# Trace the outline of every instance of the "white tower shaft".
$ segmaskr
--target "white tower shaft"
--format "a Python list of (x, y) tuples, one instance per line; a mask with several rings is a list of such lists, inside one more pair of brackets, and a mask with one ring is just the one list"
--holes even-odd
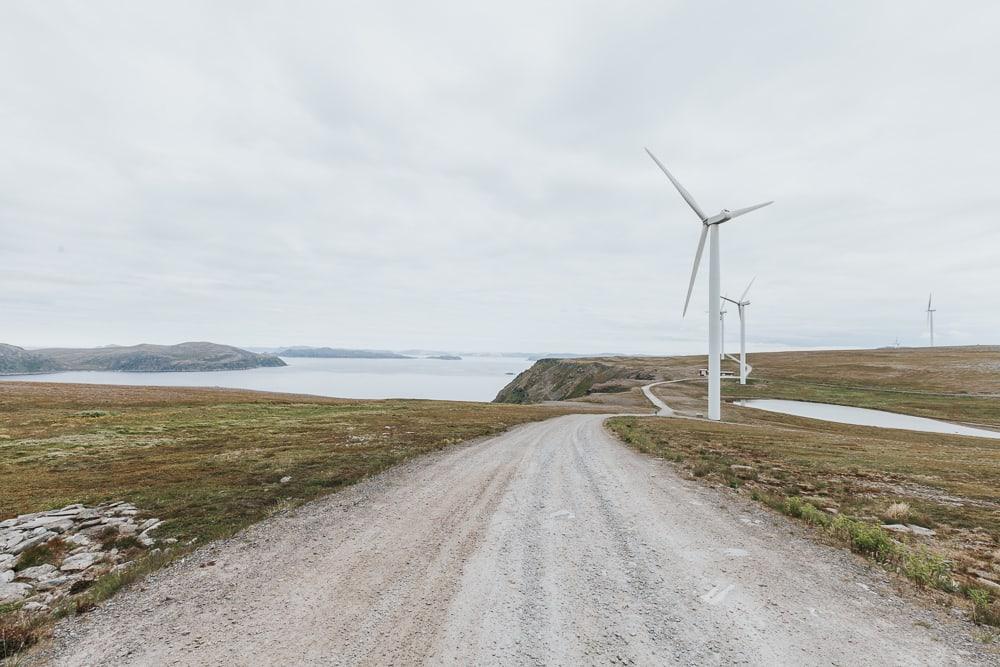
[(721, 338), (720, 303), (720, 268), (719, 245), (719, 225), (714, 224), (710, 226), (709, 273), (709, 330), (710, 336), (709, 345), (708, 416), (709, 420), (721, 420), (721, 382), (720, 373), (721, 367), (720, 360)]
[(744, 304), (739, 306), (740, 330), (740, 384), (745, 386), (747, 377), (746, 354), (746, 347), (745, 308)]
[(725, 362), (725, 311), (720, 305), (720, 362)]

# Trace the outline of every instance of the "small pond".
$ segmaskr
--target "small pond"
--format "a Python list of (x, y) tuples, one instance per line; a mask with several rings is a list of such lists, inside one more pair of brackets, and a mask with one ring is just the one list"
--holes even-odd
[(1000, 439), (1000, 432), (977, 428), (926, 418), (870, 409), (821, 403), (774, 399), (754, 399), (736, 402), (737, 405), (797, 416), (849, 424), (936, 433), (951, 434)]

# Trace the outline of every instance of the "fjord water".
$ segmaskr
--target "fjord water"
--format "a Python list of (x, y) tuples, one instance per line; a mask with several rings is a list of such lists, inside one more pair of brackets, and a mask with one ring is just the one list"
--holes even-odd
[(466, 357), (461, 360), (401, 359), (284, 358), (287, 367), (258, 368), (246, 370), (203, 372), (146, 372), (78, 371), (35, 375), (3, 376), (1, 380), (130, 385), (222, 387), (349, 398), (381, 399), (386, 398), (406, 398), (477, 401), (491, 401), (500, 389), (513, 379), (513, 375), (527, 369), (533, 363), (527, 359), (491, 357)]
[(754, 399), (736, 402), (738, 405), (791, 415), (848, 424), (936, 433), (951, 434), (1000, 439), (1000, 432), (970, 427), (932, 419), (870, 409), (820, 403), (774, 399)]

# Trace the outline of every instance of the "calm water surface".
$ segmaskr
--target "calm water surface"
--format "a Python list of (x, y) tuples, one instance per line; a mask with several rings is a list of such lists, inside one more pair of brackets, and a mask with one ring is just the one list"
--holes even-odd
[(743, 401), (737, 401), (739, 405), (780, 413), (841, 423), (936, 433), (953, 434), (1000, 439), (1000, 432), (981, 429), (925, 418), (869, 409), (820, 403), (774, 399), (755, 399)]
[(350, 398), (407, 398), (482, 401), (491, 401), (499, 390), (514, 378), (507, 372), (520, 373), (533, 363), (527, 360), (490, 357), (468, 357), (458, 361), (423, 359), (347, 359), (283, 358), (289, 366), (235, 371), (151, 373), (141, 372), (83, 371), (17, 376), (2, 376), (1, 380), (131, 385), (223, 387)]

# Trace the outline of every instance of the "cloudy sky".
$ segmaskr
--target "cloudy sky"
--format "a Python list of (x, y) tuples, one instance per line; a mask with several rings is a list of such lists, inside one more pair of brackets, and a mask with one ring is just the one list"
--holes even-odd
[(923, 308), (934, 290), (939, 344), (1000, 343), (1000, 5), (993, 2), (708, 2), (522, 3), (46, 2), (7, 0), (0, 13), (0, 341), (30, 346), (210, 340), (248, 346), (315, 344), (360, 347), (673, 353), (705, 350), (707, 275), (702, 274), (687, 319), (680, 314), (700, 224), (641, 149), (649, 145), (709, 212), (775, 199), (776, 204), (722, 228), (723, 288), (736, 295), (755, 274), (749, 327), (756, 348), (926, 344)]

